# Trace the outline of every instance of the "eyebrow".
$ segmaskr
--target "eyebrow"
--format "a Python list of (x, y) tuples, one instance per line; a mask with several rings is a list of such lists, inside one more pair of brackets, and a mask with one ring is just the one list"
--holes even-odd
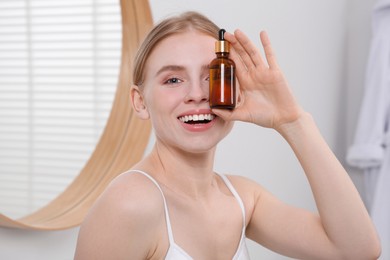
[(156, 75), (158, 75), (166, 71), (181, 71), (185, 70), (184, 66), (174, 65), (168, 65), (164, 66), (157, 71)]
[[(180, 65), (168, 65), (164, 66), (157, 71), (156, 75), (158, 75), (166, 71), (184, 71), (185, 69), (185, 67)], [(201, 69), (203, 71), (209, 70), (209, 65), (207, 64), (208, 65), (203, 65)]]

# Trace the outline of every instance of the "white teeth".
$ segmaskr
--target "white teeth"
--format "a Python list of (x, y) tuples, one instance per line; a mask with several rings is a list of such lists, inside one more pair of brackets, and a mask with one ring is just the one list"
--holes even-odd
[(182, 122), (194, 121), (198, 121), (209, 120), (210, 121), (214, 119), (215, 117), (215, 115), (209, 114), (201, 114), (197, 115), (188, 115), (180, 117), (179, 120), (183, 121)]

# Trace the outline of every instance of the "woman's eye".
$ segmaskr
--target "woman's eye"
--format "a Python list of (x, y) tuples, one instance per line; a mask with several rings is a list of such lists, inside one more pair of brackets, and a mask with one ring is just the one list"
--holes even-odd
[(169, 79), (164, 83), (169, 84), (175, 84), (183, 82), (178, 78), (171, 78)]

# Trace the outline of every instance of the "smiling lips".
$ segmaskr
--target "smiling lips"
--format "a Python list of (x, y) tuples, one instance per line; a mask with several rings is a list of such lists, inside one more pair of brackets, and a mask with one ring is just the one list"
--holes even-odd
[(215, 115), (211, 114), (195, 114), (193, 115), (187, 115), (179, 117), (179, 120), (184, 123), (189, 124), (202, 124), (211, 122), (215, 117)]

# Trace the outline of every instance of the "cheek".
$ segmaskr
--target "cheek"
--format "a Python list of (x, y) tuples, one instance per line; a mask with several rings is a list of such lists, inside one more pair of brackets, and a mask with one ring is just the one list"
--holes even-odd
[(179, 105), (183, 100), (183, 94), (181, 90), (176, 88), (160, 88), (162, 89), (157, 89), (150, 94), (152, 95), (148, 95), (147, 102), (149, 106), (155, 110), (155, 112), (160, 113), (161, 111), (165, 111), (170, 110)]
[(182, 99), (171, 90), (169, 89), (164, 89), (160, 90), (156, 88), (155, 90), (149, 93), (145, 97), (145, 101), (148, 112), (150, 116), (151, 121), (155, 129), (159, 129), (161, 127), (165, 128), (171, 125), (173, 120), (175, 119), (175, 109), (179, 106)]

